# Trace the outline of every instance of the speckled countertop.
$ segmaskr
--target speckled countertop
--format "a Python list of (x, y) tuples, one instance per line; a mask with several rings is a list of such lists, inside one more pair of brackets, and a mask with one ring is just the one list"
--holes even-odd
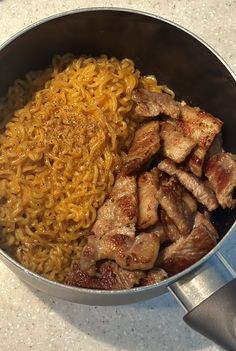
[[(141, 303), (118, 307), (91, 307), (74, 304), (56, 299), (31, 289), (23, 283), (0, 262), (0, 351), (56, 350), (87, 351), (116, 351), (120, 350), (135, 351), (162, 351), (166, 350), (183, 351), (215, 351), (220, 349), (209, 341), (188, 328), (182, 320), (184, 312), (170, 295), (165, 295), (155, 299)], [(236, 1), (231, 0), (177, 0), (162, 0), (158, 1), (150, 0), (94, 0), (90, 2), (85, 0), (0, 0), (0, 44), (22, 28), (46, 16), (72, 9), (93, 6), (110, 6), (132, 8), (154, 13), (178, 23), (195, 33), (209, 43), (212, 47), (218, 51), (235, 72), (236, 70)], [(230, 238), (221, 251), (236, 270), (236, 236)]]

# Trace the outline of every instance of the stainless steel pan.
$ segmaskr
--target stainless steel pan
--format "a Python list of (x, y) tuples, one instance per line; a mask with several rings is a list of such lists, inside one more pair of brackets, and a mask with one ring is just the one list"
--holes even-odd
[[(102, 8), (69, 12), (51, 17), (27, 28), (6, 42), (0, 49), (0, 96), (6, 93), (8, 87), (16, 78), (23, 77), (28, 70), (43, 68), (49, 64), (52, 56), (59, 53), (72, 52), (76, 54), (86, 54), (95, 56), (103, 53), (121, 58), (127, 57), (132, 58), (143, 74), (155, 74), (161, 82), (166, 84), (177, 93), (177, 98), (186, 100), (193, 105), (199, 106), (224, 120), (223, 140), (226, 149), (236, 153), (236, 84), (234, 74), (218, 55), (197, 37), (175, 24), (155, 16), (134, 11)], [(228, 350), (236, 350), (236, 285), (235, 274), (218, 251), (230, 235), (236, 235), (236, 210), (230, 211), (217, 210), (212, 218), (220, 234), (221, 239), (216, 247), (207, 255), (193, 266), (161, 283), (150, 286), (121, 291), (101, 291), (71, 287), (50, 281), (25, 269), (0, 249), (0, 259), (23, 280), (32, 286), (47, 293), (69, 301), (93, 305), (111, 305), (131, 303), (160, 295), (170, 290), (188, 312), (184, 319), (191, 326)]]

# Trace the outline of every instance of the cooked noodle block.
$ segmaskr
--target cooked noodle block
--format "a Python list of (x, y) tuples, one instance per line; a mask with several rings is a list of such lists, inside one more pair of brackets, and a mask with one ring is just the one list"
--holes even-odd
[(58, 56), (53, 59), (52, 66), (44, 71), (29, 73), (23, 81), (17, 80), (10, 89), (6, 97), (0, 100), (0, 120), (9, 119), (4, 131), (0, 136), (0, 224), (1, 228), (0, 245), (11, 252), (24, 266), (51, 279), (63, 282), (70, 268), (72, 261), (79, 258), (83, 244), (83, 240), (96, 217), (96, 211), (103, 203), (107, 195), (111, 191), (115, 176), (120, 169), (123, 158), (130, 146), (138, 122), (131, 118), (133, 105), (131, 97), (133, 90), (141, 84), (152, 90), (160, 90), (154, 78), (141, 78), (132, 61), (128, 59), (120, 60), (103, 56), (97, 58), (85, 57), (74, 58), (68, 54), (62, 57)]

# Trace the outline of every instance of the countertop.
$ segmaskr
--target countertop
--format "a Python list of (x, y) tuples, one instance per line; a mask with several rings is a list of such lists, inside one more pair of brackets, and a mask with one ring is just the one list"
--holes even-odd
[[(182, 320), (184, 313), (182, 309), (169, 294), (147, 301), (130, 305), (115, 307), (92, 307), (75, 304), (52, 298), (25, 285), (10, 271), (0, 262), (0, 351), (11, 350), (25, 351), (32, 350), (39, 351), (43, 350), (104, 351), (116, 351), (120, 350), (135, 351), (162, 351), (166, 350), (183, 351), (212, 351), (221, 350), (218, 346), (191, 330)], [(207, 42), (221, 55), (234, 71), (236, 71), (236, 1), (231, 0), (180, 0), (176, 1), (170, 0), (102, 0), (94, 0), (90, 2), (85, 0), (17, 0), (0, 0), (0, 44), (19, 30), (36, 21), (50, 15), (68, 10), (86, 7), (107, 6), (133, 8), (156, 14), (173, 21), (192, 31)], [(230, 238), (221, 251), (235, 270), (236, 268), (236, 235)]]

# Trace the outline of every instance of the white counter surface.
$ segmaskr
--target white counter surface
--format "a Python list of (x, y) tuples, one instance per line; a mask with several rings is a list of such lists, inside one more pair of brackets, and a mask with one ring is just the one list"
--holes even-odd
[[(117, 307), (92, 307), (74, 304), (56, 299), (31, 289), (23, 283), (0, 262), (0, 351), (10, 350), (15, 351), (67, 350), (74, 351), (160, 351), (168, 350), (172, 351), (218, 351), (220, 348), (187, 327), (182, 320), (184, 312), (169, 294), (141, 303)], [(180, 24), (193, 32), (209, 43), (221, 55), (234, 71), (236, 71), (236, 0), (214, 0), (161, 0), (157, 1), (151, 0), (94, 0), (90, 2), (85, 0), (0, 0), (0, 44), (19, 30), (32, 23), (47, 16), (64, 11), (78, 8), (100, 6), (107, 6), (133, 8), (156, 14)], [(236, 270), (236, 235), (226, 243), (221, 251)]]

